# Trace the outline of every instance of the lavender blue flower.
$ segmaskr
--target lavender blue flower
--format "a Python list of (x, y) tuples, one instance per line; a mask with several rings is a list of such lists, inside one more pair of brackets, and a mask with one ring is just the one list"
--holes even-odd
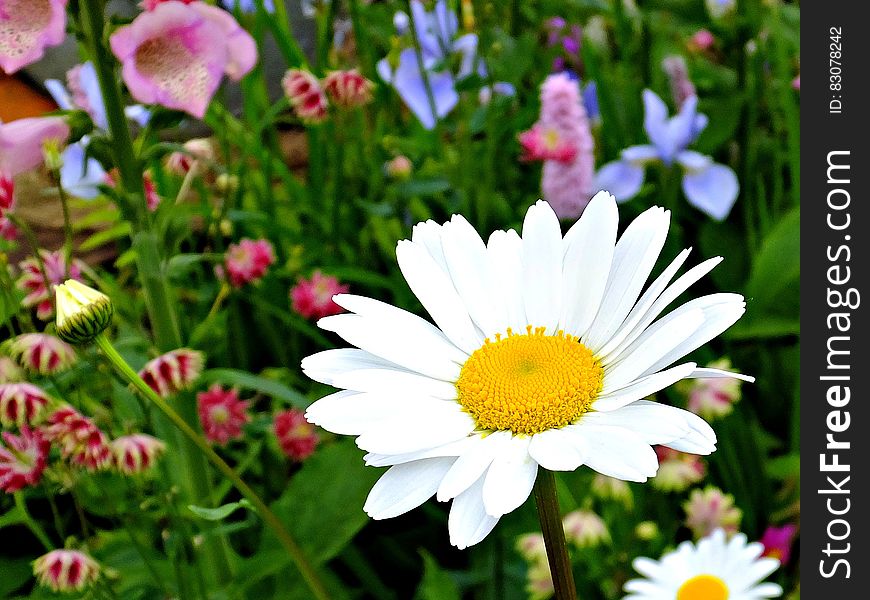
[[(228, 10), (234, 10), (237, 4), (239, 9), (243, 12), (247, 13), (256, 12), (256, 4), (255, 0), (222, 0), (222, 5)], [(274, 10), (273, 0), (264, 0), (263, 3), (265, 10), (271, 14)]]
[(728, 216), (739, 193), (739, 185), (736, 175), (729, 167), (714, 162), (711, 157), (686, 148), (696, 140), (709, 121), (706, 116), (697, 112), (697, 97), (693, 96), (685, 100), (677, 115), (669, 117), (668, 108), (658, 95), (650, 90), (644, 90), (643, 99), (645, 110), (644, 128), (652, 144), (627, 147), (622, 151), (620, 160), (603, 165), (596, 175), (596, 189), (608, 189), (619, 201), (629, 200), (638, 193), (645, 179), (645, 168), (648, 163), (659, 161), (669, 167), (676, 163), (684, 170), (682, 189), (689, 203), (716, 220), (723, 220)]

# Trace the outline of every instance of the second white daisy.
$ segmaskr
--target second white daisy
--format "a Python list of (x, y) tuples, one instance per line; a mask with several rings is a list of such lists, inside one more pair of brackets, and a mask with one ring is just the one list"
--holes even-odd
[(464, 217), (456, 216), (442, 226), (431, 221), (415, 226), (411, 240), (400, 241), (396, 252), (402, 274), (435, 323), (374, 299), (342, 294), (334, 300), (351, 313), (321, 319), (319, 325), (357, 347), (324, 351), (302, 360), (307, 376), (342, 390), (310, 405), (307, 420), (337, 434), (355, 435), (369, 465), (390, 467), (372, 489), (364, 509), (374, 519), (392, 518), (415, 508), (434, 495), (441, 501), (453, 500), (448, 523), (451, 542), (462, 549), (483, 540), (502, 516), (518, 507), (530, 496), (539, 468), (566, 472), (585, 465), (605, 475), (640, 482), (656, 474), (658, 463), (651, 445), (663, 445), (685, 452), (708, 454), (715, 449), (715, 434), (705, 421), (689, 412), (642, 399), (686, 377), (744, 377), (690, 363), (669, 366), (731, 326), (745, 312), (742, 296), (723, 292), (695, 299), (660, 317), (669, 304), (722, 260), (713, 257), (673, 279), (690, 252), (686, 249), (641, 293), (662, 249), (669, 227), (670, 213), (655, 206), (638, 217), (617, 241), (617, 208), (613, 196), (602, 191), (593, 198), (576, 224), (562, 237), (558, 219), (547, 203), (540, 201), (528, 210), (521, 236), (511, 230), (494, 232), (486, 244)]

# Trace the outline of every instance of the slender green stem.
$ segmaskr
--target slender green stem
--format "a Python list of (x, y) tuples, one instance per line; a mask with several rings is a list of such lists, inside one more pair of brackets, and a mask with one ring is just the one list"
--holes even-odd
[(48, 551), (52, 551), (55, 547), (48, 536), (39, 524), (30, 515), (27, 509), (25, 500), (22, 492), (18, 491), (14, 493), (15, 503), (24, 525), (34, 534)]
[(124, 360), (104, 334), (99, 334), (94, 341), (110, 362), (130, 384), (157, 407), (202, 453), (219, 471), (231, 481), (239, 491), (255, 508), (267, 526), (271, 529), (296, 565), (316, 599), (327, 600), (328, 596), (313, 567), (303, 553), (301, 549), (279, 519), (252, 488), (246, 484), (232, 468), (215, 452), (204, 438), (192, 429), (184, 419), (162, 398), (152, 390)]
[(534, 493), (539, 517), (554, 585), (556, 600), (576, 600), (577, 595), (570, 561), (568, 556), (566, 543), (556, 491), (555, 478), (554, 473), (540, 467), (534, 488)]
[(61, 181), (60, 170), (55, 170), (52, 174), (55, 183), (58, 190), (61, 203), (64, 221), (64, 249), (65, 271), (65, 279), (69, 279), (71, 270), (73, 243), (73, 235), (72, 224), (69, 207), (68, 197)]

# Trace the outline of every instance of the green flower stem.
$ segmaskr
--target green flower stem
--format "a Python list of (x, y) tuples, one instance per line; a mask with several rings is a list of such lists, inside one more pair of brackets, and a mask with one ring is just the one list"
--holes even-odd
[(192, 429), (184, 419), (162, 398), (152, 390), (124, 360), (104, 334), (100, 334), (94, 340), (96, 344), (125, 380), (156, 406), (201, 453), (224, 475), (255, 508), (265, 523), (273, 532), (299, 570), (315, 598), (319, 600), (328, 600), (329, 597), (318, 576), (299, 546), (276, 515), (268, 507), (255, 491), (247, 485), (231, 467), (215, 452), (204, 438)]
[(56, 170), (51, 173), (58, 190), (62, 208), (64, 221), (64, 248), (65, 270), (65, 279), (69, 279), (72, 265), (73, 237), (72, 223), (70, 214), (68, 197), (62, 184), (60, 170)]
[(571, 564), (568, 556), (566, 542), (557, 497), (554, 473), (540, 467), (534, 488), (534, 493), (538, 512), (546, 547), (548, 560), (553, 580), (556, 600), (576, 600), (577, 596)]
[(25, 500), (22, 492), (18, 491), (14, 493), (15, 504), (20, 514), (21, 521), (34, 535), (40, 541), (47, 551), (53, 550), (55, 546), (40, 525), (30, 515), (27, 509)]

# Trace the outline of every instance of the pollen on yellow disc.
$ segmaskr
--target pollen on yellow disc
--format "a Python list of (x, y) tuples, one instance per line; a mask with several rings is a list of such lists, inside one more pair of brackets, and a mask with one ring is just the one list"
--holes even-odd
[(676, 600), (727, 600), (729, 596), (728, 588), (724, 581), (720, 578), (712, 575), (705, 574), (696, 576), (686, 581), (678, 590)]
[(485, 430), (509, 430), (516, 434), (532, 434), (571, 424), (587, 410), (602, 388), (603, 369), (590, 350), (575, 337), (559, 332), (555, 335), (546, 335), (544, 328), (533, 329), (530, 325), (525, 334), (514, 334), (509, 328), (506, 336), (496, 335), (495, 341), (487, 339), (483, 346), (474, 352), (464, 364), (457, 382), (458, 400), (465, 410), (474, 417), (479, 428)]

